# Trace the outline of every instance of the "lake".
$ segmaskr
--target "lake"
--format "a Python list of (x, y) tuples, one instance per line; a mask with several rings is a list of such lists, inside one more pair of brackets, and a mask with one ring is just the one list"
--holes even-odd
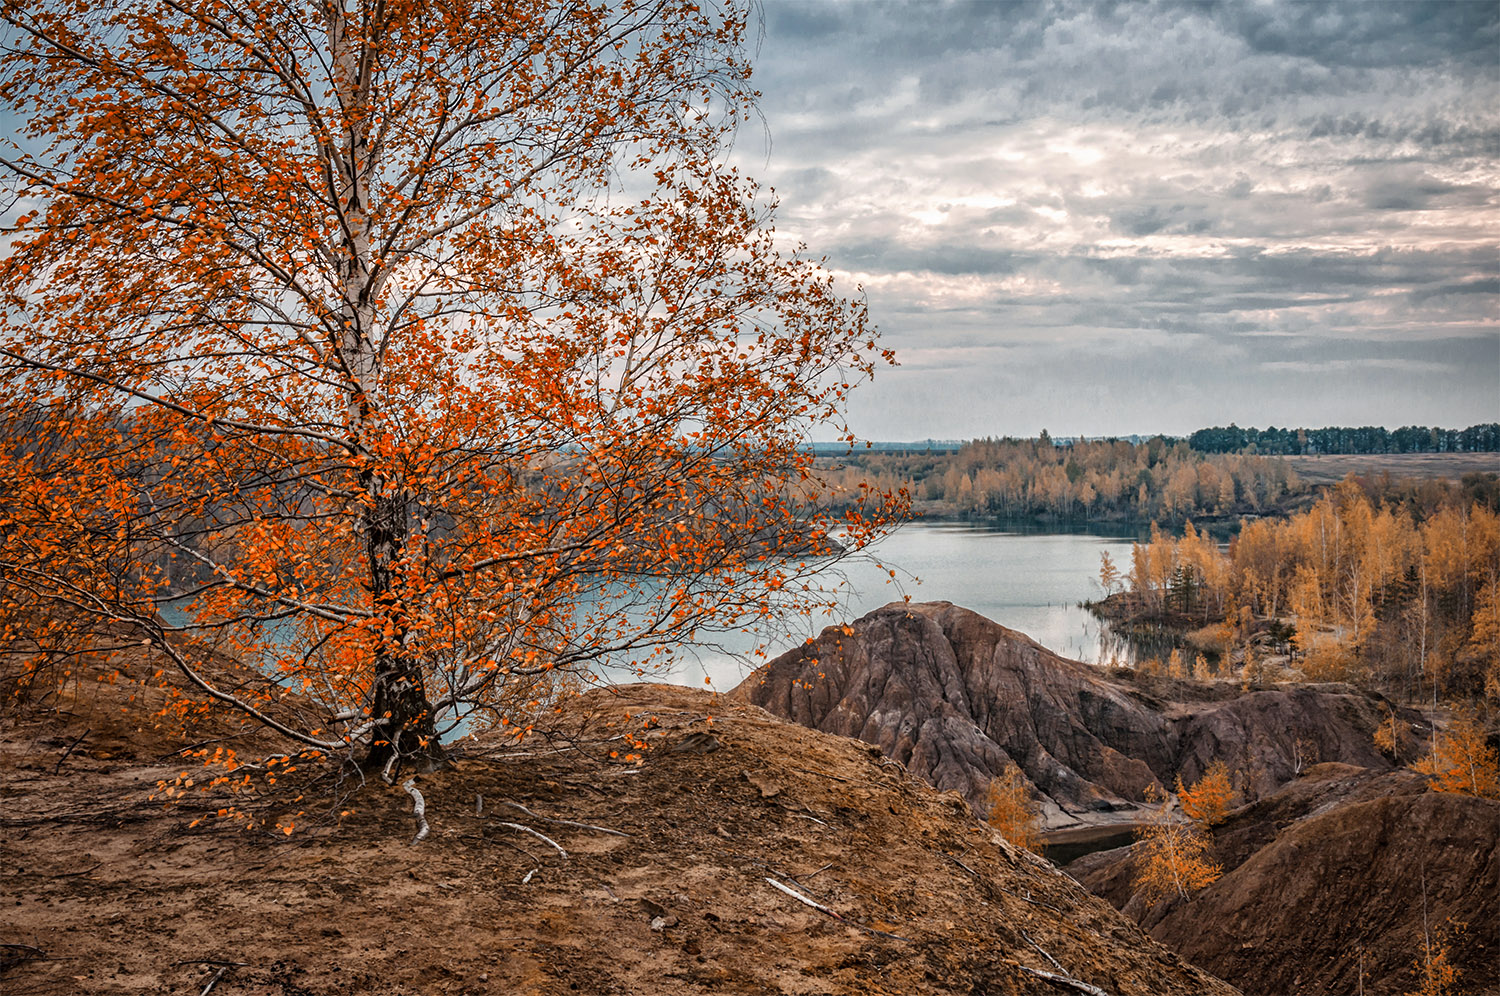
[[(838, 590), (845, 607), (837, 618), (818, 618), (806, 631), (760, 636), (767, 641), (769, 657), (797, 645), (827, 625), (851, 620), (908, 594), (913, 601), (951, 601), (1023, 633), (1062, 656), (1102, 664), (1115, 654), (1123, 663), (1133, 659), (1126, 643), (1106, 632), (1101, 622), (1077, 603), (1102, 596), (1098, 579), (1101, 552), (1108, 552), (1122, 571), (1129, 567), (1133, 536), (1035, 532), (957, 523), (909, 523), (879, 543), (874, 553), (898, 575), (895, 581), (872, 564), (862, 562), (843, 565), (846, 579)], [(721, 692), (734, 687), (751, 668), (728, 654), (704, 652), (679, 658), (671, 671), (656, 678), (704, 688), (705, 677)], [(748, 652), (751, 642), (731, 649)]]

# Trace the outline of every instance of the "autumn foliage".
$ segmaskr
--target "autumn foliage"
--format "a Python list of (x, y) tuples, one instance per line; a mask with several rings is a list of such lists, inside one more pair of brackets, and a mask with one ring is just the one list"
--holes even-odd
[(1428, 775), (1431, 788), (1436, 791), (1460, 793), (1488, 799), (1500, 799), (1500, 753), (1488, 745), (1482, 728), (1473, 710), (1458, 708), (1446, 728), (1434, 733), (1430, 755), (1412, 765), (1415, 770)]
[(1014, 845), (1040, 853), (1042, 842), (1040, 830), (1040, 808), (1031, 796), (1029, 783), (1018, 767), (1011, 761), (999, 775), (991, 780), (987, 793), (987, 821)]
[[(1409, 699), (1442, 695), (1500, 697), (1500, 516), (1483, 504), (1444, 504), (1424, 515), (1418, 507), (1375, 502), (1352, 477), (1328, 492), (1310, 508), (1282, 520), (1263, 518), (1244, 522), (1227, 551), (1189, 523), (1179, 538), (1153, 528), (1150, 541), (1135, 547), (1127, 579), (1133, 596), (1147, 613), (1176, 612), (1218, 629), (1224, 650), (1233, 652), (1287, 619), (1285, 636), (1272, 640), (1276, 649), (1297, 649), (1297, 665), (1310, 679), (1347, 680), (1382, 686)], [(1287, 640), (1295, 626), (1295, 645)]]
[(1179, 775), (1176, 785), (1179, 803), (1184, 813), (1200, 827), (1207, 829), (1221, 822), (1227, 817), (1233, 798), (1233, 791), (1229, 769), (1223, 761), (1215, 761), (1192, 787), (1185, 787)]
[[(743, 51), (744, 11), (681, 1), (558, 4), (533, 0), (292, 4), (277, 0), (88, 4), (5, 1), (2, 13), (19, 48), (8, 55), (0, 96), (26, 119), (26, 150), (5, 158), (15, 223), (1, 271), (0, 616), (44, 666), (79, 617), (104, 623), (190, 680), (199, 698), (267, 724), (306, 750), (345, 753), (379, 769), (441, 761), (440, 737), (462, 717), (523, 733), (556, 674), (655, 666), (679, 643), (747, 627), (772, 627), (830, 601), (811, 578), (826, 558), (858, 551), (878, 534), (895, 501), (873, 489), (832, 520), (804, 444), (813, 428), (847, 435), (840, 411), (850, 388), (885, 361), (860, 303), (838, 295), (819, 266), (777, 245), (762, 190), (723, 164), (726, 143), (753, 106)], [(247, 663), (254, 673), (225, 683), (203, 665), (214, 654)]]
[[(1154, 819), (1137, 830), (1137, 856), (1134, 883), (1150, 907), (1169, 898), (1188, 899), (1192, 893), (1218, 880), (1222, 874), (1222, 867), (1211, 859), (1212, 839), (1204, 823), (1182, 821), (1172, 810), (1168, 798), (1153, 786), (1147, 790), (1147, 800), (1161, 803)], [(1212, 816), (1215, 811), (1211, 808), (1217, 801), (1217, 778), (1192, 803), (1197, 811)], [(1221, 773), (1227, 786), (1227, 768)]]

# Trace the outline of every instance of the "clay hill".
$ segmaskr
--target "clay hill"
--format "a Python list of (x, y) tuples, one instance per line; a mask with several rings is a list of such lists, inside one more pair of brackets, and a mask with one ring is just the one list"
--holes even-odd
[(1087, 855), (1065, 869), (1079, 881), (1141, 921), (1151, 934), (1195, 962), (1255, 993), (1406, 993), (1420, 987), (1413, 964), (1430, 940), (1448, 945), (1450, 962), (1461, 970), (1457, 993), (1500, 992), (1500, 802), (1426, 790), (1424, 778), (1410, 771), (1380, 773), (1346, 764), (1319, 764), (1274, 794), (1240, 810), (1214, 830), (1215, 857), (1226, 869), (1222, 878), (1185, 901), (1176, 900), (1148, 909), (1131, 884), (1137, 857), (1134, 846)]
[[(216, 996), (332, 996), (336, 994), (989, 994), (1231, 995), (1235, 990), (1184, 962), (1104, 901), (975, 821), (959, 795), (937, 791), (862, 743), (784, 723), (756, 707), (678, 688), (641, 685), (587, 696), (564, 716), (565, 738), (535, 739), (515, 749), (467, 743), (450, 769), (416, 778), (431, 832), (416, 844), (410, 798), (398, 788), (315, 764), (251, 780), (260, 791), (238, 802), (265, 823), (251, 830), (212, 815), (225, 802), (194, 787), (172, 806), (147, 799), (159, 780), (199, 769), (179, 753), (189, 743), (141, 724), (136, 707), (153, 693), (131, 681), (129, 664), (118, 683), (84, 679), (61, 696), (0, 713), (0, 987), (7, 994), (212, 994)], [(189, 738), (210, 751), (229, 741), (247, 757), (266, 747), (245, 731), (199, 727)], [(627, 747), (626, 730), (650, 744), (638, 760)], [(273, 829), (277, 819), (299, 824), (290, 836)]]
[(1384, 713), (1381, 698), (1340, 684), (1306, 685), (1242, 693), (1236, 685), (1138, 678), (1125, 671), (1115, 675), (1055, 655), (1023, 635), (949, 602), (888, 604), (846, 627), (829, 627), (815, 640), (761, 667), (731, 693), (731, 697), (815, 729), (863, 739), (941, 789), (958, 791), (982, 813), (988, 782), (1013, 760), (1043, 796), (1048, 828), (1114, 820), (1134, 811), (1151, 783), (1170, 786), (1179, 774), (1190, 784), (1216, 759), (1242, 772), (1254, 794), (1270, 792), (1316, 761), (1339, 761), (1379, 770), (1393, 767), (1373, 746), (1372, 735)]
[[(1248, 775), (1240, 785), (1257, 799), (1216, 830), (1216, 850), (1226, 875), (1190, 900), (1147, 910), (1132, 888), (1134, 852), (1130, 847), (1088, 855), (1067, 867), (1068, 872), (1141, 922), (1157, 940), (1251, 994), (1407, 993), (1417, 986), (1412, 966), (1428, 940), (1448, 940), (1465, 995), (1500, 991), (1500, 803), (1426, 790), (1425, 778), (1394, 766), (1373, 748), (1372, 733), (1387, 707), (1381, 698), (1341, 685), (1286, 685), (1247, 693), (1231, 683), (1206, 684), (1114, 674), (1058, 657), (1016, 632), (947, 603), (889, 605), (779, 658), (754, 673), (730, 696), (817, 729), (859, 737), (939, 787), (959, 791), (982, 812), (987, 781), (1013, 759), (1045, 799), (1052, 828), (1151, 818), (1153, 809), (1136, 805), (1151, 780), (1170, 787), (1178, 773), (1191, 784), (1215, 758)], [(1428, 735), (1418, 713), (1399, 711), (1418, 740)]]

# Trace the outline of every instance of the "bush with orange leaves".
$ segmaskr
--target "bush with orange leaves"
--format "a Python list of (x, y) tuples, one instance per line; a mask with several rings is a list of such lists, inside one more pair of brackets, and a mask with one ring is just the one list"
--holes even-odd
[(1202, 828), (1206, 829), (1224, 820), (1228, 813), (1233, 797), (1230, 773), (1224, 762), (1216, 760), (1192, 787), (1185, 787), (1180, 776), (1176, 781), (1178, 800), (1184, 813)]
[(1216, 881), (1222, 874), (1222, 867), (1208, 856), (1213, 839), (1197, 822), (1187, 822), (1176, 818), (1164, 794), (1153, 785), (1147, 791), (1147, 801), (1161, 803), (1154, 820), (1137, 831), (1139, 851), (1134, 882), (1150, 907), (1173, 896), (1186, 900), (1191, 893)]
[(1428, 775), (1430, 787), (1435, 791), (1460, 793), (1488, 799), (1500, 799), (1500, 753), (1488, 746), (1483, 730), (1473, 709), (1457, 708), (1445, 731), (1434, 733), (1430, 755), (1410, 766), (1415, 770)]
[(990, 782), (987, 795), (988, 823), (995, 828), (1011, 843), (1037, 853), (1041, 853), (1042, 841), (1039, 827), (1041, 810), (1030, 794), (1028, 783), (1018, 766), (1010, 761), (1001, 774)]

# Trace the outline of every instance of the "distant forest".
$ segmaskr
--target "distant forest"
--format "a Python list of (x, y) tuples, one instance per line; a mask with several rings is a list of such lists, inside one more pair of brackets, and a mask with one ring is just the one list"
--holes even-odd
[(1045, 517), (1068, 520), (1108, 519), (1144, 522), (1157, 518), (1168, 523), (1211, 516), (1229, 517), (1266, 511), (1309, 490), (1283, 461), (1243, 454), (1206, 455), (1192, 450), (1185, 441), (1156, 437), (1138, 444), (1121, 440), (1054, 442), (1045, 431), (1038, 440), (984, 439), (963, 443), (956, 451), (854, 452), (824, 468), (823, 479), (851, 502), (861, 493), (861, 484), (883, 489), (908, 487), (915, 511), (934, 517), (975, 518)]
[[(833, 506), (857, 503), (865, 488), (908, 489), (915, 513), (932, 518), (1001, 519), (1039, 518), (1062, 521), (1108, 520), (1142, 524), (1154, 521), (1179, 525), (1188, 520), (1232, 523), (1242, 516), (1285, 515), (1311, 504), (1319, 490), (1303, 480), (1281, 455), (1240, 446), (1226, 451), (1206, 450), (1180, 438), (1155, 437), (1139, 442), (1120, 440), (1053, 440), (1045, 431), (1036, 439), (978, 439), (959, 444), (889, 446), (822, 458), (819, 466)], [(1445, 505), (1500, 508), (1500, 476), (1473, 472), (1457, 483), (1439, 479), (1396, 479), (1387, 474), (1360, 481), (1372, 502), (1406, 506), (1418, 519)], [(1453, 435), (1460, 445), (1500, 435), (1500, 426), (1489, 425), (1456, 432), (1423, 429), (1418, 431)], [(1293, 434), (1383, 432), (1383, 429), (1285, 430)], [(1205, 432), (1234, 432), (1259, 438), (1258, 429), (1201, 430)], [(1367, 452), (1362, 450), (1313, 450), (1306, 442), (1304, 452)], [(1443, 452), (1470, 452), (1455, 446)]]
[(1197, 430), (1187, 437), (1188, 445), (1196, 451), (1215, 454), (1248, 452), (1264, 455), (1428, 453), (1500, 452), (1500, 423), (1479, 424), (1461, 430), (1421, 426), (1404, 426), (1391, 431), (1379, 426), (1306, 428), (1240, 428), (1232, 423), (1226, 427), (1214, 427)]

